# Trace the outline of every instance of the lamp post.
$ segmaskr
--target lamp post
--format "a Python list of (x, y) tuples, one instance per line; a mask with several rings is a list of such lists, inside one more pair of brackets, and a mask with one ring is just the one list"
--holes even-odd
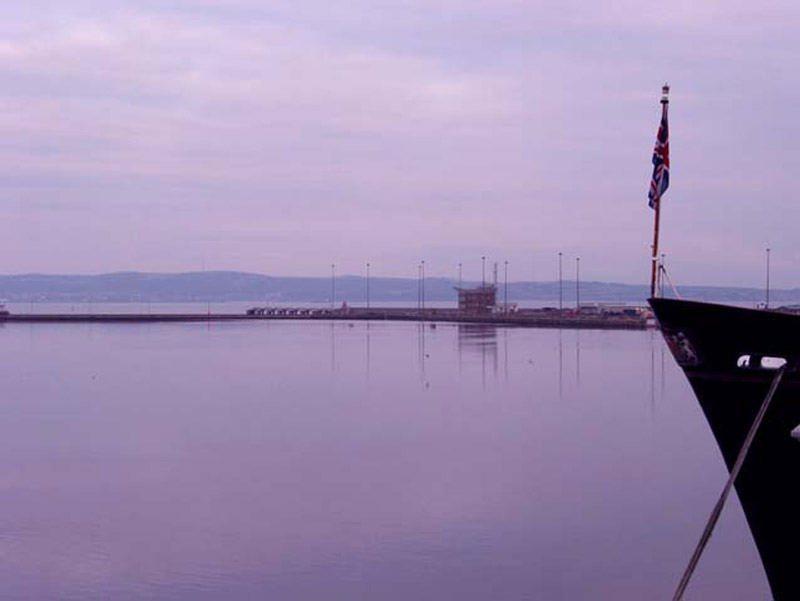
[(562, 312), (563, 308), (563, 287), (562, 264), (562, 252), (558, 252), (558, 263), (559, 285), (559, 312)]
[(486, 284), (485, 279), (485, 261), (486, 257), (482, 255), (481, 260), (482, 258), (482, 287), (485, 287)]
[(421, 260), (421, 301), (422, 309), (424, 312), (425, 306), (425, 260)]
[(462, 278), (462, 264), (460, 261), (458, 264), (458, 314), (461, 315), (461, 300), (463, 296), (463, 290), (462, 292), (463, 287)]
[(417, 269), (417, 307), (418, 311), (421, 310), (421, 264), (418, 264)]
[(771, 250), (768, 246), (766, 249), (766, 297), (765, 308), (769, 309), (770, 283), (770, 254)]
[(333, 309), (335, 305), (335, 264), (331, 263), (331, 309)]
[(371, 308), (370, 307), (370, 264), (368, 261), (366, 264), (366, 301), (367, 309)]
[(504, 312), (508, 313), (508, 266), (509, 262), (506, 260), (504, 263)]
[(576, 257), (576, 308), (579, 315), (580, 313), (580, 257)]

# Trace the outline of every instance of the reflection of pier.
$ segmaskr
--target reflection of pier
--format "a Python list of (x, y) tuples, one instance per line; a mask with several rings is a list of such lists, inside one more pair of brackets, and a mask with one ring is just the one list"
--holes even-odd
[(495, 325), (485, 324), (458, 324), (458, 333), (459, 359), (461, 359), (461, 350), (471, 352), (481, 357), (482, 376), (484, 387), (486, 383), (486, 372), (487, 362), (492, 365), (493, 372), (496, 377), (498, 370), (498, 351), (497, 328)]
[(458, 327), (458, 345), (464, 349), (484, 352), (487, 348), (496, 354), (497, 350), (497, 326), (489, 324), (460, 324)]

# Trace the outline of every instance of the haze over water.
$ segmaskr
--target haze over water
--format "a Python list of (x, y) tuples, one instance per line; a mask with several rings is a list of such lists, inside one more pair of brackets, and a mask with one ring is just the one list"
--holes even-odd
[[(0, 559), (3, 600), (355, 600), (630, 600), (669, 599), (726, 477), (721, 457), (685, 379), (655, 332), (564, 331), (402, 323), (263, 322), (238, 324), (92, 325), (7, 325), (0, 327), (0, 358), (5, 386), (0, 412)], [(768, 599), (764, 574), (737, 500), (731, 498), (686, 598)]]

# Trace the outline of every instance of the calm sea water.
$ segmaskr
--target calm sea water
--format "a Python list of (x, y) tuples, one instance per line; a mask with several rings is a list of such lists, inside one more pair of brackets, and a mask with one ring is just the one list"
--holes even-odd
[[(238, 324), (87, 325), (6, 325), (0, 328), (0, 368), (4, 374), (0, 410), (0, 598), (10, 600), (435, 600), (629, 600), (669, 599), (726, 477), (722, 461), (686, 381), (654, 332), (557, 331), (401, 323), (262, 322)], [(737, 500), (731, 498), (686, 598), (768, 599), (766, 581)]]

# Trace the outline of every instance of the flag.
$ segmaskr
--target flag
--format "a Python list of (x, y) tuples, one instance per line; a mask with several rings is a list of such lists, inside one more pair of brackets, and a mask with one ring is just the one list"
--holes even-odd
[(654, 209), (669, 185), (669, 168), (670, 164), (669, 153), (668, 117), (667, 116), (668, 106), (667, 102), (662, 101), (662, 116), (652, 157), (653, 171), (648, 197), (649, 197), (649, 206)]

